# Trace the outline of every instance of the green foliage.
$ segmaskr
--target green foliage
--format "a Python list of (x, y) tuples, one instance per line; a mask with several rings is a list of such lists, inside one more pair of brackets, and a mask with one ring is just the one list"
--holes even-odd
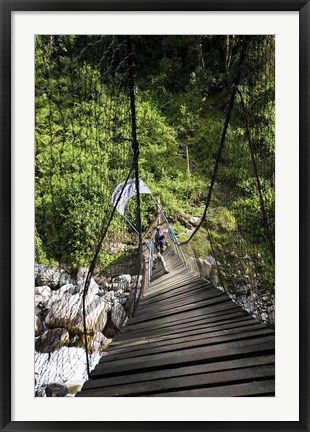
[[(88, 265), (96, 249), (102, 228), (106, 226), (112, 210), (110, 199), (114, 188), (127, 177), (132, 162), (130, 105), (128, 96), (127, 65), (125, 58), (127, 46), (126, 38), (121, 36), (36, 36), (36, 240), (36, 261), (41, 262), (57, 261), (75, 266)], [(135, 52), (137, 138), (139, 143), (139, 174), (161, 204), (180, 241), (187, 240), (190, 234), (179, 221), (202, 215), (222, 134), (231, 89), (240, 57), (242, 36), (134, 36), (133, 41)], [(262, 217), (262, 205), (258, 192), (257, 180), (253, 167), (254, 158), (268, 220), (269, 233), (274, 234), (275, 221), (274, 158), (274, 38), (267, 36), (249, 37), (248, 50), (219, 166), (209, 212), (209, 227), (217, 251), (223, 259), (235, 251), (239, 255), (241, 244), (253, 258), (260, 254), (265, 258), (255, 267), (267, 275), (262, 284), (273, 285), (274, 265), (267, 239), (268, 233)], [(108, 243), (117, 239), (131, 248), (135, 242), (135, 234), (117, 215), (112, 221), (107, 238)], [(202, 228), (191, 241), (192, 247), (197, 255), (205, 257), (213, 253), (206, 228)], [(158, 211), (151, 196), (141, 195), (142, 230), (146, 231)], [(105, 267), (122, 261), (125, 253), (110, 254), (108, 246), (99, 253), (99, 260)], [(133, 223), (137, 224), (137, 208), (135, 200), (129, 200), (125, 214)]]

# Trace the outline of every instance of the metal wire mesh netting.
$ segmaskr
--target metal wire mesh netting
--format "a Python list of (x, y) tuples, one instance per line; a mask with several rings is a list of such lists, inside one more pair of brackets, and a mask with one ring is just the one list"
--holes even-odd
[[(132, 64), (129, 38), (112, 36), (36, 36), (36, 103), (35, 234), (35, 251), (36, 255), (35, 276), (35, 396), (62, 396), (76, 393), (110, 342), (135, 309), (137, 300), (141, 294), (142, 278), (141, 240), (115, 211), (111, 203), (111, 195), (119, 183), (137, 179), (138, 171), (132, 101)], [(140, 225), (139, 201), (137, 198), (131, 205), (136, 226)]]
[(274, 62), (274, 38), (270, 36), (255, 36), (246, 40), (246, 55), (240, 69), (239, 81), (233, 84), (236, 90), (228, 127), (224, 137), (224, 144), (220, 153), (213, 153), (220, 158), (213, 187), (212, 204), (207, 210), (206, 218), (200, 227), (200, 240), (204, 238), (210, 254), (203, 259), (195, 252), (199, 248), (194, 237), (182, 247), (186, 259), (191, 265), (216, 286), (226, 291), (234, 301), (241, 305), (251, 314), (272, 326), (275, 324), (275, 248), (274, 244), (275, 222), (275, 201), (274, 152), (275, 148), (274, 117), (274, 91), (275, 85)]

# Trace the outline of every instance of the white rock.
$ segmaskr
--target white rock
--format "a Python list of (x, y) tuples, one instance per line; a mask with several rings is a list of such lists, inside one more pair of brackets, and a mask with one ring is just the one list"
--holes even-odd
[(73, 284), (74, 282), (74, 281), (73, 277), (69, 274), (65, 272), (62, 272), (59, 279), (59, 286), (61, 287), (68, 284)]
[[(88, 293), (92, 293), (92, 295), (93, 295), (97, 294), (99, 290), (99, 286), (98, 285), (92, 277), (90, 280), (90, 283), (88, 289)], [(76, 292), (80, 293), (84, 291), (85, 285), (85, 278), (78, 278), (77, 281)]]
[(81, 278), (85, 279), (87, 277), (88, 271), (89, 269), (85, 267), (80, 269), (79, 269), (77, 273), (77, 279)]
[(112, 282), (120, 282), (127, 281), (129, 285), (130, 283), (132, 278), (130, 274), (123, 274), (118, 276), (114, 278), (113, 278)]
[(36, 295), (40, 295), (48, 297), (51, 295), (51, 288), (49, 286), (45, 285), (46, 286), (39, 286), (35, 287), (35, 293)]
[(35, 316), (35, 336), (39, 336), (42, 332), (43, 331), (43, 327), (41, 319), (36, 314)]
[(63, 328), (56, 328), (51, 330), (50, 330), (42, 335), (36, 340), (35, 345), (35, 350), (44, 353), (49, 353), (59, 349), (63, 346), (68, 344), (70, 340), (69, 332)]
[[(61, 349), (50, 353), (35, 353), (35, 366), (36, 386), (35, 390), (38, 391), (50, 382), (55, 382), (64, 383), (72, 381), (87, 380), (87, 375), (85, 350), (81, 348), (69, 347), (62, 347)], [(90, 371), (92, 371), (100, 359), (102, 353), (94, 353), (89, 356)], [(74, 368), (67, 366), (71, 364)], [(67, 395), (73, 397), (70, 393)]]
[[(79, 294), (69, 296), (65, 294), (61, 300), (53, 304), (45, 319), (46, 326), (50, 328), (64, 327), (74, 334), (84, 334), (83, 305), (83, 297)], [(85, 300), (86, 324), (87, 332), (90, 333), (96, 330), (101, 331), (106, 324), (108, 311), (110, 310), (110, 306), (105, 302), (103, 297), (87, 296)]]
[(108, 292), (103, 296), (104, 300), (108, 301), (112, 301), (116, 299), (114, 291), (110, 291)]
[(210, 275), (212, 268), (212, 264), (207, 260), (206, 260), (199, 258), (198, 261), (198, 265), (200, 273), (202, 277), (207, 277)]
[(126, 302), (127, 300), (128, 299), (123, 297), (119, 299), (119, 303), (122, 305), (124, 305)]
[(216, 261), (214, 257), (210, 255), (207, 257), (207, 260), (211, 266), (212, 266), (216, 265)]
[(103, 332), (106, 337), (110, 338), (115, 336), (116, 334), (125, 323), (127, 319), (127, 314), (123, 306), (118, 302), (112, 308), (111, 312), (109, 316), (109, 322), (108, 320), (107, 325), (104, 329)]
[(71, 295), (76, 293), (76, 287), (72, 284), (66, 284), (62, 286), (56, 291), (58, 295), (66, 294), (66, 293)]
[(85, 382), (85, 380), (81, 379), (79, 380), (70, 380), (65, 383), (68, 390), (68, 392), (70, 395), (74, 395), (80, 391), (81, 391), (82, 388)]
[(35, 295), (35, 307), (39, 305), (38, 304), (42, 303), (42, 305), (45, 299), (42, 295)]

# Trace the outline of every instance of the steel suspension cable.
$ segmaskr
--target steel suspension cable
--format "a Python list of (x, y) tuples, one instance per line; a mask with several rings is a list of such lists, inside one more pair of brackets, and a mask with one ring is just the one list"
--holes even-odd
[(275, 247), (271, 232), (270, 226), (266, 209), (263, 196), (261, 184), (259, 177), (257, 165), (255, 157), (254, 152), (253, 144), (247, 115), (243, 97), (239, 89), (238, 94), (240, 98), (242, 108), (244, 113), (245, 123), (245, 129), (250, 151), (251, 158), (255, 179), (257, 191), (259, 196), (261, 213), (264, 224), (264, 229), (265, 233), (273, 258), (275, 258)]
[(127, 40), (128, 48), (129, 79), (130, 109), (131, 107), (132, 133), (132, 147), (134, 154), (134, 158), (135, 164), (134, 168), (135, 172), (136, 198), (137, 202), (137, 211), (136, 215), (137, 219), (136, 224), (139, 234), (139, 252), (141, 252), (142, 242), (141, 216), (141, 208), (139, 182), (139, 145), (137, 139), (136, 111), (135, 102), (135, 87), (133, 69), (134, 68), (133, 55), (131, 36), (128, 36)]
[(207, 211), (209, 207), (211, 200), (212, 194), (217, 173), (225, 142), (226, 136), (227, 131), (230, 120), (231, 115), (234, 105), (237, 88), (241, 76), (242, 66), (246, 57), (247, 48), (248, 42), (248, 37), (244, 36), (243, 38), (240, 57), (238, 66), (234, 81), (232, 86), (232, 90), (228, 108), (226, 117), (222, 133), (215, 164), (210, 186), (206, 202), (205, 208), (203, 214), (199, 223), (189, 238), (184, 244), (188, 244), (194, 236), (201, 227), (205, 220), (207, 216)]

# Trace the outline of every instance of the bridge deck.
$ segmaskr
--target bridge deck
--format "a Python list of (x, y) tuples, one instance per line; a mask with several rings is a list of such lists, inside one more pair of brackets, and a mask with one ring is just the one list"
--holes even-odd
[(135, 396), (165, 397), (192, 396), (273, 396), (275, 391), (275, 338), (274, 331), (253, 318), (238, 306), (234, 304), (228, 296), (182, 266), (172, 251), (166, 251), (166, 257), (169, 273), (164, 275), (158, 268), (154, 273), (151, 285), (141, 300), (135, 317), (131, 318), (121, 334), (116, 337), (84, 386), (78, 397)]

